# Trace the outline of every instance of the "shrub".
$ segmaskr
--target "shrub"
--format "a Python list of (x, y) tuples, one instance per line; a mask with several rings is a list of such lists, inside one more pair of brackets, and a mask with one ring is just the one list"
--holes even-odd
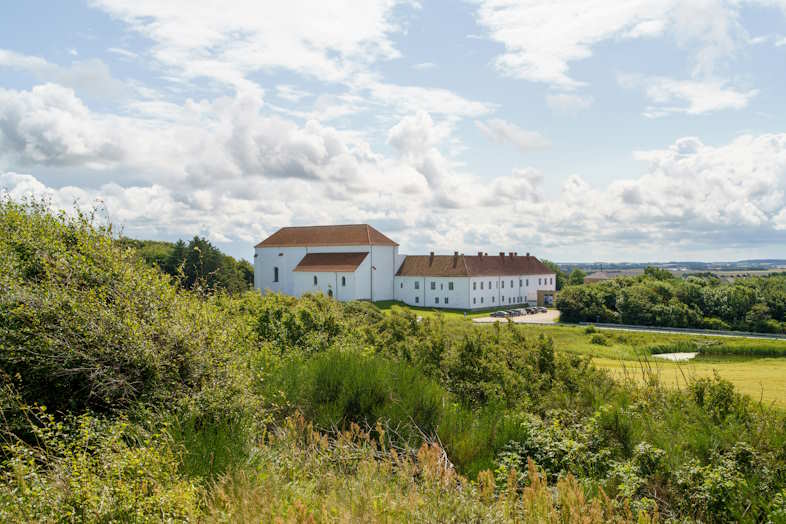
[(116, 246), (110, 229), (95, 225), (91, 216), (52, 216), (41, 203), (17, 204), (4, 200), (0, 205), (0, 370), (6, 379), (12, 381), (26, 404), (42, 403), (54, 411), (122, 411), (137, 402), (160, 404), (227, 374), (229, 361), (249, 345), (234, 317), (215, 303), (221, 298), (204, 299), (196, 294), (180, 292), (159, 271), (147, 267), (127, 250)]
[(603, 334), (598, 333), (591, 336), (590, 341), (591, 344), (607, 346), (609, 343), (607, 339)]
[(0, 470), (0, 520), (7, 522), (59, 521), (86, 522), (153, 522), (194, 518), (198, 513), (201, 493), (199, 488), (178, 474), (179, 460), (170, 440), (163, 434), (141, 435), (125, 422), (106, 422), (86, 416), (67, 419), (63, 424), (42, 409), (30, 413), (36, 422), (34, 428), (38, 441), (38, 447), (31, 447), (20, 442), (5, 444), (4, 449), (5, 459)]

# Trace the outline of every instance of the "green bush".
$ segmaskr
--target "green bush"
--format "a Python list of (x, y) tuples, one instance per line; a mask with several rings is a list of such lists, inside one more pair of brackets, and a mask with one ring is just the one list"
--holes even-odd
[(60, 422), (43, 410), (33, 410), (29, 415), (35, 419), (36, 448), (16, 441), (3, 446), (4, 459), (0, 471), (0, 519), (4, 522), (154, 522), (193, 519), (198, 513), (202, 494), (199, 487), (179, 475), (179, 458), (171, 441), (163, 434), (143, 434), (123, 422), (105, 422), (85, 415)]
[(609, 343), (607, 339), (603, 334), (598, 333), (591, 336), (590, 341), (591, 344), (607, 346)]
[(177, 290), (164, 275), (148, 267), (114, 242), (110, 229), (94, 225), (91, 216), (53, 216), (40, 204), (17, 204), (3, 200), (0, 207), (0, 372), (16, 386), (26, 404), (40, 403), (55, 411), (83, 412), (88, 409), (105, 412), (127, 409), (135, 402), (162, 403), (226, 376), (231, 361), (250, 344), (235, 318), (217, 304), (221, 297), (206, 298)]

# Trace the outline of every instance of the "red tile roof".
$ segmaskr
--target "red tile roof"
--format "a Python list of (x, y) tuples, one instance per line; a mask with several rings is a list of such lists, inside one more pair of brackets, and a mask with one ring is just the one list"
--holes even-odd
[(533, 256), (488, 255), (480, 256), (468, 256), (462, 254), (458, 255), (428, 255), (406, 256), (396, 276), (478, 276), (546, 274), (550, 274), (554, 272)]
[(347, 225), (308, 226), (294, 227), (286, 227), (282, 228), (255, 246), (257, 247), (290, 247), (313, 246), (350, 245), (379, 245), (398, 246), (398, 244), (368, 224), (351, 224)]
[(354, 272), (367, 256), (367, 252), (342, 252), (338, 253), (307, 253), (293, 270), (297, 272)]

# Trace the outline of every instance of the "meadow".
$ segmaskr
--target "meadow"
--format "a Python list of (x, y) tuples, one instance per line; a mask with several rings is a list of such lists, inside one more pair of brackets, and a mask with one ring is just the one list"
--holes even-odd
[[(597, 366), (611, 371), (617, 377), (641, 382), (649, 380), (654, 374), (667, 387), (686, 388), (692, 379), (714, 376), (715, 372), (735, 385), (737, 389), (754, 399), (786, 409), (786, 340), (774, 340), (727, 336), (712, 336), (615, 330), (569, 324), (542, 325), (538, 324), (517, 324), (516, 328), (529, 337), (547, 336), (553, 340), (558, 351), (590, 356)], [(387, 313), (408, 311), (425, 318), (442, 318), (454, 320), (466, 320), (467, 327), (461, 325), (461, 330), (472, 329), (471, 319), (488, 315), (488, 311), (467, 313), (412, 307), (392, 302), (382, 304), (381, 310)], [(655, 353), (699, 352), (697, 359), (684, 362), (671, 362), (651, 357)]]
[[(322, 295), (288, 296), (250, 292), (231, 293), (195, 282), (188, 285), (146, 264), (137, 252), (88, 215), (53, 214), (44, 203), (0, 201), (0, 522), (621, 522), (786, 522), (786, 413), (743, 394), (721, 375), (688, 378), (683, 388), (665, 387), (655, 372), (630, 380), (594, 364), (601, 359), (621, 359), (634, 365), (648, 354), (694, 343), (678, 338), (553, 326), (475, 325), (460, 316), (425, 314), (361, 302), (340, 303)], [(743, 342), (735, 351), (751, 353)]]

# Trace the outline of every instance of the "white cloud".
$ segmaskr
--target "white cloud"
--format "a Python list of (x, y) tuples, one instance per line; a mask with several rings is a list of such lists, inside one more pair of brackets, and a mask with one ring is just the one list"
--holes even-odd
[(505, 52), (496, 59), (496, 66), (504, 73), (531, 81), (544, 82), (561, 89), (573, 89), (582, 85), (581, 81), (575, 79), (569, 74), (570, 63), (591, 57), (593, 46), (617, 38), (637, 38), (658, 36), (667, 32), (672, 35), (678, 44), (693, 51), (693, 63), (696, 74), (712, 74), (716, 63), (734, 53), (745, 34), (740, 25), (737, 1), (709, 0), (686, 2), (675, 0), (645, 0), (633, 2), (620, 2), (573, 0), (554, 2), (543, 0), (533, 0), (525, 2), (511, 2), (507, 0), (483, 0), (478, 10), (478, 20), (488, 31), (491, 38), (505, 45)]
[(298, 102), (312, 94), (304, 90), (300, 89), (295, 86), (291, 85), (276, 85), (276, 93), (278, 97), (289, 102)]
[(113, 47), (108, 47), (107, 52), (120, 56), (127, 59), (135, 59), (139, 57), (138, 54), (123, 48)]
[[(373, 180), (374, 187), (360, 186), (359, 190), (327, 180), (251, 177), (214, 181), (209, 187), (199, 188), (168, 182), (123, 186), (110, 182), (93, 188), (47, 186), (36, 177), (14, 173), (0, 174), (0, 183), (15, 199), (27, 195), (48, 195), (56, 206), (69, 208), (76, 199), (84, 206), (103, 201), (110, 219), (132, 236), (186, 235), (203, 234), (217, 240), (229, 239), (250, 246), (280, 225), (359, 221), (395, 226), (395, 238), (411, 249), (466, 250), (502, 248), (533, 251), (546, 249), (596, 253), (606, 245), (649, 256), (658, 251), (745, 248), (781, 244), (786, 241), (786, 134), (744, 135), (725, 145), (710, 147), (697, 138), (682, 138), (666, 149), (636, 152), (636, 158), (647, 163), (644, 174), (597, 187), (576, 174), (568, 178), (558, 195), (545, 195), (541, 192), (542, 174), (531, 168), (513, 170), (510, 174), (484, 181), (458, 172), (431, 148), (412, 157), (413, 162), (376, 156), (364, 160), (364, 174)], [(430, 189), (424, 181), (435, 173), (440, 186)], [(430, 143), (435, 139), (428, 133), (423, 137)]]
[(495, 206), (510, 204), (516, 204), (531, 203), (540, 201), (542, 197), (539, 191), (539, 187), (543, 180), (543, 176), (541, 172), (533, 168), (518, 168), (512, 170), (511, 175), (498, 177), (494, 179), (484, 200), (484, 205)]
[(549, 148), (550, 142), (537, 132), (525, 130), (514, 124), (498, 118), (482, 121), (476, 121), (476, 124), (483, 134), (493, 141), (501, 144), (510, 143), (522, 151), (528, 151)]
[(179, 69), (187, 78), (209, 77), (234, 85), (244, 85), (246, 72), (284, 68), (325, 81), (340, 81), (372, 61), (389, 59), (399, 56), (389, 36), (399, 29), (394, 19), (395, 0), (374, 0), (326, 2), (316, 0), (272, 3), (249, 0), (236, 2), (229, 8), (216, 10), (214, 2), (177, 0), (162, 2), (155, 0), (93, 0), (93, 4), (130, 25), (134, 30), (156, 42), (152, 55), (167, 66)]
[(560, 199), (561, 205), (553, 208), (550, 219), (540, 226), (566, 244), (583, 241), (588, 235), (596, 242), (610, 242), (622, 245), (631, 242), (662, 246), (684, 245), (710, 247), (721, 247), (779, 243), (785, 239), (781, 232), (786, 201), (786, 134), (744, 135), (723, 146), (715, 147), (706, 145), (696, 138), (679, 139), (668, 149), (637, 152), (635, 157), (648, 163), (647, 173), (638, 178), (617, 180), (604, 189), (595, 189), (578, 176), (571, 177), (564, 185)]
[(641, 87), (652, 104), (645, 111), (645, 116), (653, 117), (664, 116), (671, 113), (682, 113), (695, 115), (730, 109), (738, 110), (747, 107), (751, 99), (759, 93), (757, 89), (742, 90), (729, 86), (727, 82), (718, 80), (699, 81), (685, 80), (678, 80), (662, 77), (645, 77), (634, 75), (621, 75), (618, 80), (623, 87)]
[(550, 109), (558, 113), (570, 114), (574, 114), (589, 108), (594, 102), (594, 98), (589, 95), (582, 95), (566, 93), (556, 93), (546, 95), (546, 102)]
[(108, 66), (102, 61), (98, 59), (91, 59), (73, 62), (70, 66), (61, 66), (50, 62), (40, 57), (22, 54), (0, 48), (0, 66), (29, 72), (41, 81), (52, 82), (76, 89), (82, 93), (97, 98), (127, 98), (135, 96), (149, 96), (152, 92), (134, 83), (119, 80), (113, 77)]
[(413, 69), (420, 70), (427, 70), (435, 68), (436, 66), (437, 65), (432, 62), (423, 62), (413, 65)]

